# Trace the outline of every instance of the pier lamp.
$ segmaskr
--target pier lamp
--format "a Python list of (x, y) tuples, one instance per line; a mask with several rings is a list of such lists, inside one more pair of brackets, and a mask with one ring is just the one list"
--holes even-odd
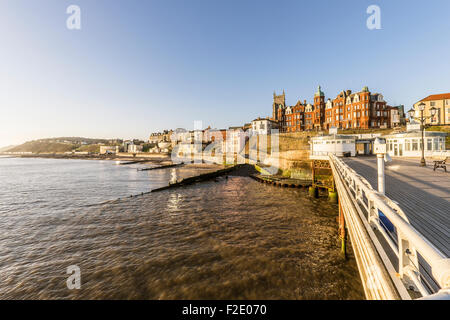
[(424, 116), (425, 104), (426, 103), (422, 102), (417, 106), (420, 113), (420, 117), (415, 118), (415, 110), (411, 108), (408, 112), (410, 116), (411, 119), (415, 119), (419, 121), (420, 122), (421, 138), (421, 157), (420, 166), (426, 166), (426, 163), (424, 155), (424, 151), (425, 147), (424, 138), (425, 123), (426, 119), (433, 118), (436, 113), (437, 109), (433, 107), (431, 109), (430, 107), (430, 112), (431, 116)]

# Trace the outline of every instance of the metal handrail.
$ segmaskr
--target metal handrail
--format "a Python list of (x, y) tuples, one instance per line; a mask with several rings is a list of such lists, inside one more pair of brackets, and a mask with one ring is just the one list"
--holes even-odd
[[(399, 273), (402, 278), (406, 275), (413, 281), (424, 297), (432, 293), (422, 284), (421, 277), (417, 270), (419, 270), (418, 253), (421, 255), (431, 268), (432, 275), (437, 284), (441, 287), (441, 291), (450, 289), (450, 259), (448, 258), (407, 221), (406, 216), (399, 206), (393, 205), (393, 201), (372, 188), (370, 184), (340, 159), (334, 155), (330, 155), (330, 159), (342, 176), (344, 182), (354, 193), (354, 200), (361, 204), (367, 210), (369, 223), (377, 227), (380, 232), (387, 241), (392, 249), (399, 259)], [(398, 242), (394, 243), (382, 226), (379, 219), (378, 210), (381, 211), (397, 230)], [(368, 199), (366, 204), (363, 198), (362, 193)]]

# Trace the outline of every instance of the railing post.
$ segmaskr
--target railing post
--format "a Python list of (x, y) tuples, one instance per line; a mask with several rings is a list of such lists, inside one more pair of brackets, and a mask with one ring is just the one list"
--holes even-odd
[(421, 282), (420, 278), (420, 274), (418, 268), (419, 266), (417, 253), (415, 249), (410, 242), (403, 236), (401, 232), (398, 232), (398, 244), (399, 272), (400, 276), (403, 281), (408, 285), (410, 289), (414, 289), (419, 292), (424, 296), (429, 295), (428, 291)]
[(384, 155), (382, 154), (377, 154), (377, 158), (378, 176), (378, 191), (382, 194), (384, 195), (385, 193), (385, 174)]
[(373, 227), (371, 228), (377, 229), (378, 227), (378, 213), (373, 200), (369, 198), (368, 203), (368, 218), (369, 224)]
[(378, 191), (384, 195), (385, 193), (385, 175), (384, 170), (385, 172), (384, 161), (384, 157), (387, 152), (387, 150), (386, 143), (384, 139), (376, 138), (374, 142), (374, 152), (377, 156), (378, 178)]

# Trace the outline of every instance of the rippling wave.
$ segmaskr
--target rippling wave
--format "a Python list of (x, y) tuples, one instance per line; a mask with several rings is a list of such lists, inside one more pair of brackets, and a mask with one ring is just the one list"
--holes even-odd
[[(83, 197), (100, 202), (117, 198), (126, 183), (127, 168), (117, 168), (110, 164), (96, 178), (90, 178), (88, 184), (69, 180), (68, 177), (82, 175), (87, 172), (94, 177), (99, 168), (95, 161), (84, 161), (80, 167), (58, 167), (53, 175), (61, 183), (42, 177), (27, 177), (19, 175), (15, 181), (5, 185), (8, 195), (2, 193), (0, 207), (0, 297), (4, 299), (244, 299), (359, 299), (364, 298), (355, 262), (340, 259), (337, 241), (336, 206), (322, 200), (309, 198), (303, 189), (284, 189), (258, 183), (247, 177), (221, 178), (183, 188), (171, 189), (138, 197), (126, 198), (92, 206), (81, 206)], [(78, 265), (81, 271), (81, 290), (69, 290), (66, 285), (68, 265)], [(41, 192), (16, 199), (17, 190), (24, 186)], [(156, 185), (145, 173), (144, 183), (145, 188)], [(107, 179), (117, 174), (121, 182), (116, 184)], [(170, 172), (157, 174), (166, 177), (165, 184), (170, 178)], [(114, 192), (102, 190), (108, 186), (117, 188)], [(0, 170), (0, 177), (7, 180), (5, 172)], [(53, 190), (46, 195), (47, 187)], [(77, 176), (76, 181), (86, 180)], [(69, 175), (65, 170), (73, 170)], [(125, 189), (130, 194), (130, 186)]]

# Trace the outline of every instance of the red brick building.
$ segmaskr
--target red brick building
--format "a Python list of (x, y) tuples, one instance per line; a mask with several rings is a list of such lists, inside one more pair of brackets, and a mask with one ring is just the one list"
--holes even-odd
[(278, 96), (274, 93), (273, 112), (273, 119), (279, 122), (281, 132), (295, 132), (307, 130), (320, 130), (335, 127), (343, 129), (351, 128), (360, 129), (379, 128), (390, 127), (390, 113), (383, 96), (379, 93), (371, 93), (367, 87), (364, 87), (362, 91), (353, 93), (349, 90), (340, 92), (335, 99), (325, 101), (325, 95), (319, 86), (317, 91), (314, 96), (314, 105), (306, 103), (306, 99), (302, 104), (299, 100), (295, 106), (286, 106), (284, 90), (282, 95)]

